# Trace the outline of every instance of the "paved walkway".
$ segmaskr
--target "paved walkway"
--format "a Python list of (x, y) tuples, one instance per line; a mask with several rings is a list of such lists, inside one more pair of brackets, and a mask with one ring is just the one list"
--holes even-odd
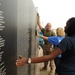
[[(46, 71), (41, 71), (39, 70), (43, 67), (44, 63), (39, 63), (37, 64), (36, 65), (36, 70), (35, 75), (49, 75), (50, 69), (48, 64), (48, 66)], [(42, 52), (43, 53), (42, 47), (41, 49), (40, 45), (37, 53), (38, 58), (39, 56), (43, 56)]]

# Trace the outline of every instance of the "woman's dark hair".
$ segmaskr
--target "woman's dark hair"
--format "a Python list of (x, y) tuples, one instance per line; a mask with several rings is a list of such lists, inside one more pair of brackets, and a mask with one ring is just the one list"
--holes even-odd
[(75, 34), (75, 17), (73, 17), (69, 19), (66, 24), (68, 25), (67, 33), (69, 35), (67, 36), (71, 36)]

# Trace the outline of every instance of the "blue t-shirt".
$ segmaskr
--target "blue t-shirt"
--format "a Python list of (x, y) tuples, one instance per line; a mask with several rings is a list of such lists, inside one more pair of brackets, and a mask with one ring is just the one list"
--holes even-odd
[(75, 75), (75, 36), (70, 36), (72, 37), (66, 37), (63, 39), (62, 40), (57, 46), (58, 47), (62, 50), (63, 54), (62, 52), (62, 56), (58, 65), (56, 69), (56, 70), (58, 74), (59, 75)]
[[(54, 36), (50, 37), (52, 36), (48, 37), (48, 42), (52, 43), (54, 45), (54, 49), (58, 44), (64, 37)], [(61, 57), (61, 53), (60, 55), (57, 57)]]

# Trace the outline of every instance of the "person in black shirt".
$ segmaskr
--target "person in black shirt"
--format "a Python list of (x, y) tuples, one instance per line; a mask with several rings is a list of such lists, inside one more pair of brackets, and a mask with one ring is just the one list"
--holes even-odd
[(60, 42), (52, 52), (50, 55), (47, 55), (39, 57), (29, 58), (25, 58), (22, 56), (21, 55), (19, 60), (16, 60), (16, 66), (19, 67), (29, 63), (38, 63), (42, 62), (49, 61), (55, 58), (60, 54), (62, 54), (62, 56), (59, 63), (57, 68), (56, 69), (56, 70), (58, 74), (59, 75), (75, 75), (75, 17), (73, 17), (69, 19), (66, 24), (65, 28), (65, 32), (67, 36)]

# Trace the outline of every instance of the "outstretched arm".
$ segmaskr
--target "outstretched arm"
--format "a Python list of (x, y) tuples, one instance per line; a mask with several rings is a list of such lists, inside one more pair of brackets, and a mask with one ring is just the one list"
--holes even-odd
[[(62, 50), (58, 47), (56, 47), (50, 55), (46, 55), (44, 56), (31, 58), (31, 63), (39, 63), (49, 61), (55, 58), (60, 54), (62, 53)], [(20, 56), (20, 59), (16, 61), (16, 66), (18, 67), (22, 66), (29, 63), (26, 62), (28, 62), (28, 58), (23, 58), (25, 57)]]
[(39, 13), (37, 13), (38, 19), (38, 25), (40, 29), (41, 31), (43, 27), (42, 26), (40, 19)]
[(40, 39), (41, 38), (45, 40), (48, 40), (48, 37), (39, 35), (36, 31), (36, 37), (37, 35)]
[(39, 35), (37, 36), (45, 40), (48, 40), (48, 37), (44, 36), (41, 36)]

